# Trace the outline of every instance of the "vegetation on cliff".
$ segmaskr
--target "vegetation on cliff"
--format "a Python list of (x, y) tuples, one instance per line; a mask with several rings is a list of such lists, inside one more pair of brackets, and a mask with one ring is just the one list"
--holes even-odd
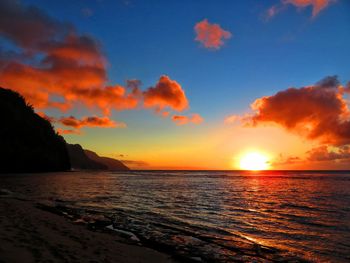
[(0, 172), (4, 173), (27, 172), (38, 172), (61, 171), (70, 170), (70, 162), (66, 147), (65, 139), (57, 134), (49, 121), (41, 117), (35, 113), (33, 107), (27, 104), (24, 98), (19, 94), (11, 90), (0, 87), (0, 116), (1, 122), (0, 129)]

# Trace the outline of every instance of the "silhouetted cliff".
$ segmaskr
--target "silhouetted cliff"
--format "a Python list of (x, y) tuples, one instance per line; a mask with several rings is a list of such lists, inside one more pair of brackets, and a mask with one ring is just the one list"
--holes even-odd
[(107, 170), (108, 168), (107, 166), (101, 163), (95, 161), (89, 158), (86, 154), (83, 148), (78, 144), (67, 144), (66, 146), (68, 151), (71, 163), (71, 167), (74, 169), (78, 169), (78, 170), (82, 169), (93, 170)]
[(111, 158), (98, 156), (95, 152), (88, 150), (84, 149), (78, 144), (67, 144), (67, 147), (71, 163), (72, 168), (80, 170), (80, 169), (95, 170), (128, 170), (130, 169), (118, 160)]
[(13, 172), (42, 172), (70, 170), (70, 163), (64, 139), (56, 133), (49, 121), (41, 117), (35, 113), (32, 107), (28, 105), (22, 96), (11, 90), (0, 88), (0, 118), (1, 122), (0, 127), (0, 172), (4, 173)]
[(87, 156), (91, 159), (95, 161), (103, 164), (107, 166), (108, 170), (130, 170), (129, 168), (120, 161), (112, 158), (107, 157), (103, 157), (98, 155), (94, 152), (89, 150), (84, 150)]

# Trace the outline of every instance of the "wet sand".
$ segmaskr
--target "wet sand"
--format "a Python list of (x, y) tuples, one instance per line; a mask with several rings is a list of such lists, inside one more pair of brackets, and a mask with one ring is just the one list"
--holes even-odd
[(123, 262), (129, 263), (140, 262), (176, 262), (171, 256), (148, 248), (132, 244), (128, 244), (128, 240), (116, 235), (87, 229), (85, 225), (77, 225), (63, 217), (40, 209), (32, 202), (28, 200), (22, 200), (9, 196), (2, 195), (0, 199), (0, 262), (10, 263), (15, 262), (25, 263), (36, 262)]

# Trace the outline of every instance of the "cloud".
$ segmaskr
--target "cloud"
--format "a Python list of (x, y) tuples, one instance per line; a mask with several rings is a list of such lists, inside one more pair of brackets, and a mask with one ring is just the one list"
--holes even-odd
[(203, 118), (198, 114), (195, 113), (190, 116), (176, 115), (172, 116), (172, 120), (178, 125), (184, 125), (189, 123), (198, 124), (202, 123), (203, 122)]
[(267, 20), (275, 16), (279, 11), (278, 6), (276, 5), (274, 6), (272, 6), (266, 11), (265, 18)]
[(312, 7), (312, 17), (316, 17), (321, 11), (327, 7), (332, 3), (336, 1), (334, 0), (281, 0), (281, 3), (273, 6), (268, 9), (265, 15), (265, 19), (269, 19), (273, 17), (284, 10), (288, 5), (293, 5), (298, 8), (304, 8), (310, 6)]
[(281, 126), (289, 131), (297, 133), (306, 138), (311, 140), (315, 140), (320, 143), (339, 146), (340, 145), (345, 145), (350, 143), (350, 113), (347, 102), (342, 96), (344, 88), (340, 85), (336, 76), (331, 76), (324, 79), (314, 85), (298, 88), (292, 88), (276, 93), (275, 95), (263, 97), (258, 99), (252, 104), (252, 108), (255, 112), (253, 115), (246, 119), (254, 126), (265, 123), (273, 123)]
[[(79, 34), (73, 25), (55, 20), (36, 7), (21, 5), (18, 1), (4, 0), (0, 2), (0, 36), (10, 41), (9, 50), (0, 49), (0, 85), (15, 90), (24, 96), (29, 104), (33, 105), (39, 112), (49, 108), (55, 108), (65, 112), (77, 107), (85, 107), (91, 110), (98, 110), (108, 117), (112, 110), (132, 110), (141, 106), (154, 110), (162, 116), (169, 116), (171, 110), (180, 112), (188, 108), (189, 103), (184, 91), (179, 83), (165, 75), (160, 77), (159, 81), (154, 86), (142, 91), (140, 87), (142, 83), (138, 80), (127, 80), (125, 86), (119, 85), (108, 85), (108, 78), (106, 68), (107, 61), (102, 52), (99, 42), (91, 36)], [(96, 126), (103, 127), (96, 119), (91, 120), (87, 117), (81, 120), (76, 119), (75, 122), (82, 126), (92, 126), (94, 122)]]
[(348, 82), (344, 88), (343, 86), (342, 92), (349, 93), (350, 95), (350, 82)]
[(74, 134), (79, 135), (81, 134), (80, 130), (74, 129), (63, 129), (60, 128), (56, 129), (58, 134), (63, 135)]
[[(37, 8), (31, 6), (27, 7), (21, 5), (16, 1), (3, 0), (0, 4), (0, 35), (13, 42), (20, 51), (16, 55), (17, 59), (3, 59), (5, 55), (0, 55), (0, 84), (19, 92), (33, 105), (37, 108), (44, 108), (53, 107), (65, 111), (77, 104), (97, 108), (107, 114), (112, 109), (122, 110), (136, 108), (139, 99), (134, 92), (120, 85), (107, 86), (106, 60), (101, 51), (98, 42), (90, 36), (79, 35), (73, 26), (61, 23), (49, 17)], [(60, 102), (55, 101), (53, 97), (60, 97)]]
[(112, 120), (111, 120), (107, 117), (99, 117), (95, 116), (87, 117), (83, 117), (82, 119), (78, 119), (73, 116), (68, 116), (70, 117), (62, 117), (55, 121), (67, 126), (79, 129), (83, 127), (95, 127), (112, 128), (117, 127), (122, 128), (126, 127), (126, 124), (121, 122), (116, 122)]
[(123, 163), (128, 166), (135, 167), (135, 168), (138, 167), (146, 167), (150, 165), (147, 162), (135, 160), (119, 160)]
[(304, 160), (301, 158), (297, 156), (283, 156), (281, 153), (276, 160), (272, 161), (271, 165), (274, 167), (279, 166), (292, 165), (297, 164), (304, 163)]
[(326, 147), (325, 145), (314, 148), (307, 152), (309, 161), (318, 161), (316, 162), (325, 161), (346, 160), (350, 160), (350, 147), (348, 146), (339, 147), (336, 151), (329, 151), (327, 145)]
[(207, 19), (204, 19), (196, 24), (194, 28), (195, 32), (196, 32), (196, 36), (195, 40), (200, 42), (205, 48), (214, 49), (219, 49), (223, 44), (224, 46), (224, 40), (226, 40), (232, 37), (232, 34), (228, 31), (224, 31), (219, 24), (213, 24), (209, 23)]
[(312, 6), (312, 15), (313, 17), (317, 16), (319, 12), (325, 8), (332, 2), (334, 1), (330, 0), (284, 0), (283, 3), (286, 4), (291, 4), (299, 8), (303, 8), (308, 6)]
[(170, 108), (176, 111), (182, 111), (188, 108), (188, 101), (186, 97), (185, 93), (180, 84), (173, 80), (171, 80), (168, 76), (162, 75), (159, 80), (154, 87), (149, 88), (143, 92), (144, 102), (144, 106), (147, 108), (154, 108), (157, 112), (161, 111), (166, 108)]
[(84, 117), (80, 119), (77, 119), (77, 118), (73, 116), (57, 118), (49, 116), (42, 112), (38, 112), (38, 113), (41, 117), (46, 119), (52, 123), (58, 123), (65, 126), (74, 128), (72, 129), (66, 129), (58, 128), (56, 129), (59, 134), (78, 134), (78, 135), (82, 134), (80, 130), (81, 128), (86, 127), (112, 128), (125, 128), (126, 124), (122, 122), (117, 122), (112, 120), (107, 117), (100, 117), (94, 116)]
[(263, 18), (266, 22), (267, 21), (271, 19), (279, 13), (285, 10), (287, 6), (282, 4), (277, 4), (272, 6), (264, 13)]
[(17, 44), (21, 46), (34, 49), (53, 38), (57, 33), (59, 31), (63, 33), (69, 30), (69, 26), (52, 19), (35, 7), (31, 6), (26, 8), (21, 5), (18, 1), (4, 0), (0, 2), (0, 30), (1, 34), (13, 40)]
[(332, 147), (331, 151), (329, 146), (324, 145), (320, 145), (322, 146), (317, 146), (309, 150), (305, 153), (305, 157), (303, 158), (296, 156), (289, 156), (285, 157), (281, 154), (272, 164), (275, 166), (296, 165), (307, 166), (314, 163), (325, 163), (332, 166), (335, 168), (338, 166), (333, 166), (342, 163), (346, 163), (350, 162), (350, 146)]
[(231, 124), (235, 123), (239, 121), (241, 121), (242, 117), (241, 119), (241, 116), (233, 114), (233, 115), (228, 116), (224, 119), (224, 123), (227, 124)]

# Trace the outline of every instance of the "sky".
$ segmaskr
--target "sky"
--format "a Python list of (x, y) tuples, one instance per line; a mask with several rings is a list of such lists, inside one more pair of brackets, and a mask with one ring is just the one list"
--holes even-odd
[(184, 1), (92, 0), (86, 1), (0, 0), (0, 85), (20, 92), (34, 107), (38, 113), (50, 119), (57, 130), (70, 143), (77, 143), (104, 156), (120, 159), (134, 169), (240, 169), (240, 160), (249, 153), (258, 152), (266, 158), (270, 169), (348, 169), (350, 164), (350, 113), (349, 109), (350, 77), (350, 2), (346, 0), (269, 0), (223, 1)]

